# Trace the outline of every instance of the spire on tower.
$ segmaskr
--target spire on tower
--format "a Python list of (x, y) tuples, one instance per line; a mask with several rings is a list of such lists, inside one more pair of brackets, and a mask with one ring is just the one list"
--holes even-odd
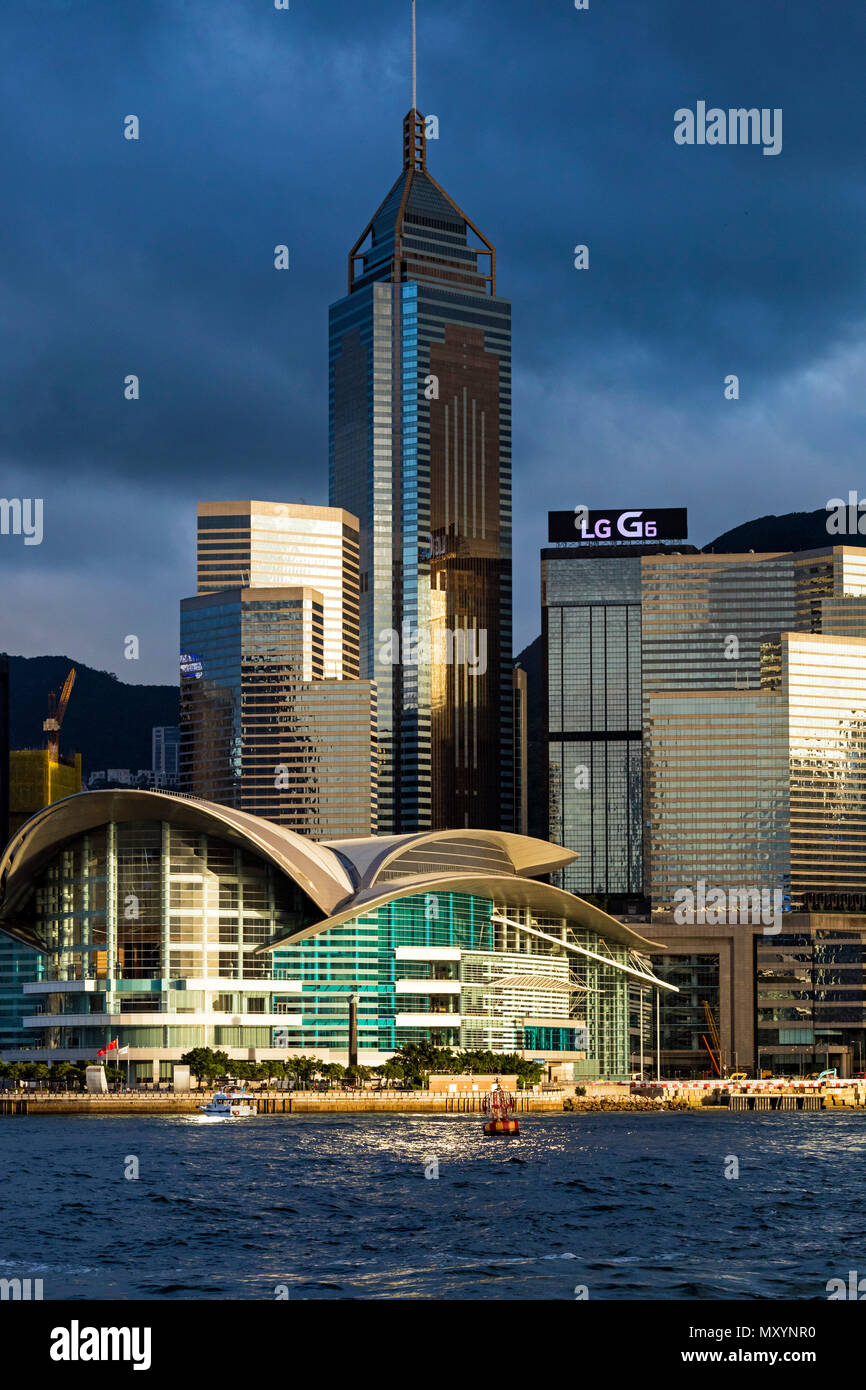
[(412, 101), (411, 108), (414, 112), (417, 108), (417, 40), (416, 17), (416, 0), (412, 0)]
[(416, 0), (412, 0), (412, 106), (404, 121), (404, 169), (426, 170), (426, 122), (417, 109), (417, 47)]

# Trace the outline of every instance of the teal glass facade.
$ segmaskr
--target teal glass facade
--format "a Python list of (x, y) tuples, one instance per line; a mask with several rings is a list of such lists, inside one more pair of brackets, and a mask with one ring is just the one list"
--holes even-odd
[(42, 956), (35, 950), (0, 934), (0, 1050), (23, 1048), (32, 1046), (39, 1041), (39, 1032), (24, 1027), (24, 1016), (32, 1012), (31, 1004), (23, 993), (23, 986), (42, 978)]
[[(614, 966), (628, 964), (628, 950), (559, 919), (540, 919), (519, 908), (505, 908), (492, 899), (461, 892), (438, 891), (395, 899), (342, 924), (309, 934), (301, 943), (274, 951), (275, 969), (301, 981), (297, 1025), (285, 1028), (283, 1046), (307, 1052), (349, 1048), (349, 995), (358, 993), (358, 1049), (390, 1053), (408, 1043), (428, 1040), (446, 1046), (507, 1052), (542, 1048), (553, 1052), (586, 1050), (599, 1075), (628, 1077), (628, 977)], [(574, 943), (592, 952), (610, 952), (610, 965), (567, 950)], [(559, 941), (547, 941), (520, 929), (529, 922)]]

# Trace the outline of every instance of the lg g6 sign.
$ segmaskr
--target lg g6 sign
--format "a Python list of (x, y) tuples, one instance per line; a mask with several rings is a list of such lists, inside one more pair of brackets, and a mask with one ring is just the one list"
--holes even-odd
[(550, 512), (548, 538), (551, 543), (596, 542), (672, 541), (685, 540), (687, 533), (687, 509), (666, 508), (662, 509), (619, 510), (596, 511), (579, 505), (572, 512), (564, 511)]

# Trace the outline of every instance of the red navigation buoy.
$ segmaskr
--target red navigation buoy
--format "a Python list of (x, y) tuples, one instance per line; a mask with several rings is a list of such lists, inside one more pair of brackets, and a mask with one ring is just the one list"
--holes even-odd
[(503, 1090), (497, 1082), (496, 1088), (483, 1097), (483, 1111), (489, 1118), (484, 1122), (483, 1129), (484, 1135), (488, 1137), (501, 1136), (519, 1136), (520, 1132), (518, 1120), (513, 1113), (516, 1107), (516, 1101), (514, 1095)]

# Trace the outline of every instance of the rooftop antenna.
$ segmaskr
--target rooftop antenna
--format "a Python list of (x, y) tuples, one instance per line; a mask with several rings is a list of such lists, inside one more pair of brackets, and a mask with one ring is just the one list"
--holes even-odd
[(417, 39), (416, 16), (416, 0), (412, 0), (412, 104), (411, 108), (414, 112), (417, 108)]
[(416, 0), (412, 0), (412, 46), (411, 65), (412, 105), (404, 123), (404, 169), (410, 169), (414, 171), (424, 171), (426, 167), (426, 124), (419, 114), (417, 108), (417, 27)]

